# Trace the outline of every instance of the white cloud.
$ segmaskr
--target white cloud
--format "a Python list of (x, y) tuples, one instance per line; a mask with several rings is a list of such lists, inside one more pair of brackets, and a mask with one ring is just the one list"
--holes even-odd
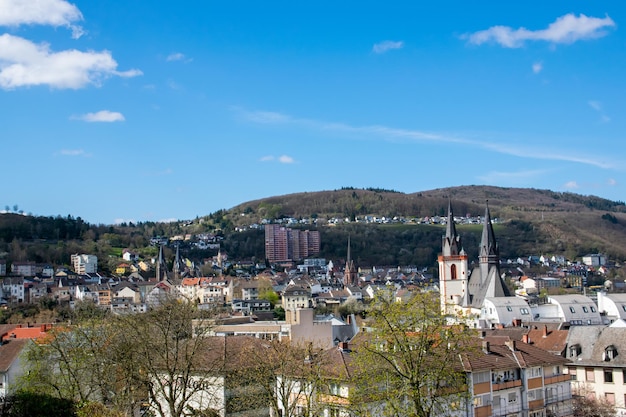
[(73, 38), (77, 39), (85, 33), (82, 27), (74, 24), (72, 22), (83, 21), (83, 16), (79, 9), (74, 5), (62, 0), (0, 0), (0, 26), (17, 26), (25, 24), (30, 25), (50, 25), (56, 27), (63, 26), (71, 29)]
[(37, 44), (23, 38), (3, 33), (0, 37), (0, 88), (7, 89), (40, 85), (47, 85), (53, 88), (65, 89), (63, 88), (78, 89), (90, 84), (99, 85), (103, 79), (111, 76), (132, 77), (143, 74), (140, 70), (117, 71), (117, 63), (112, 57), (110, 51), (97, 52), (93, 51), (83, 52), (73, 49), (59, 52), (52, 52), (46, 43)]
[(133, 219), (132, 219), (117, 218), (113, 220), (113, 224), (115, 225), (119, 225), (123, 223), (135, 223), (137, 222)]
[(602, 106), (600, 102), (594, 100), (590, 100), (588, 103), (590, 107), (597, 111), (602, 111)]
[(529, 30), (523, 27), (516, 29), (506, 26), (494, 26), (488, 29), (464, 35), (463, 38), (468, 39), (469, 43), (479, 45), (488, 42), (494, 42), (508, 48), (515, 48), (523, 46), (526, 41), (545, 41), (557, 44), (561, 43), (568, 44), (581, 40), (597, 38), (606, 35), (605, 28), (616, 27), (615, 23), (608, 15), (604, 18), (589, 17), (583, 14), (577, 16), (571, 13), (562, 16), (558, 18), (545, 29), (541, 30)]
[(607, 123), (611, 121), (610, 117), (605, 114), (604, 115), (602, 103), (598, 101), (594, 100), (589, 100), (588, 103), (590, 107), (600, 114), (600, 121), (603, 123)]
[(497, 171), (493, 171), (478, 177), (481, 180), (487, 183), (499, 183), (503, 181), (513, 182), (517, 182), (522, 181), (544, 175), (546, 172), (546, 170), (527, 170), (525, 171), (507, 172)]
[(578, 183), (575, 181), (570, 181), (565, 184), (564, 183), (564, 188), (569, 189), (578, 189), (579, 187)]
[(170, 54), (166, 57), (166, 61), (170, 62), (177, 61), (191, 62), (192, 60), (191, 58), (187, 58), (183, 53), (178, 52)]
[(82, 120), (88, 122), (117, 122), (126, 120), (122, 113), (109, 111), (110, 110), (103, 110), (93, 113), (87, 113), (83, 115), (71, 117), (74, 119)]
[(275, 157), (271, 155), (267, 155), (260, 158), (261, 163), (262, 162), (273, 162), (275, 161), (284, 164), (291, 164), (295, 163), (295, 161), (293, 157), (286, 155), (282, 155), (278, 157)]
[(390, 50), (403, 48), (405, 42), (401, 41), (391, 41), (387, 40), (374, 44), (372, 49), (374, 53), (380, 54), (384, 53)]
[(66, 149), (59, 151), (57, 154), (62, 156), (79, 157), (79, 156), (84, 157), (89, 157), (92, 155), (90, 154), (85, 152), (84, 150), (80, 149)]
[(416, 130), (396, 128), (378, 125), (362, 126), (352, 126), (341, 123), (331, 123), (301, 118), (294, 118), (288, 115), (280, 113), (263, 111), (249, 111), (236, 107), (230, 107), (247, 121), (265, 124), (271, 123), (296, 126), (307, 129), (340, 134), (347, 134), (360, 139), (372, 138), (392, 142), (410, 142), (421, 143), (430, 142), (443, 144), (448, 143), (481, 148), (502, 154), (531, 159), (573, 162), (585, 165), (595, 166), (604, 169), (619, 169), (623, 164), (606, 158), (595, 156), (587, 152), (577, 154), (558, 149), (551, 150), (544, 147), (541, 152), (531, 145), (516, 143), (505, 143), (501, 140), (490, 142), (485, 140), (469, 139), (460, 135), (446, 134)]
[(533, 73), (537, 74), (541, 72), (543, 70), (543, 66), (542, 62), (535, 62), (534, 64), (533, 62), (532, 69)]
[(615, 186), (617, 185), (617, 181), (615, 179), (611, 178), (607, 181), (607, 184), (610, 186)]

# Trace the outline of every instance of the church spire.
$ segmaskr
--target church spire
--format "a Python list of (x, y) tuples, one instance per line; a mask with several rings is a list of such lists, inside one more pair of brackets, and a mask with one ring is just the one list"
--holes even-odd
[(484, 218), (482, 235), (481, 240), (479, 257), (481, 258), (481, 262), (483, 262), (483, 258), (494, 258), (497, 260), (499, 253), (491, 220), (489, 208), (487, 200)]
[(163, 254), (163, 245), (159, 245), (159, 253), (158, 258), (156, 264), (156, 278), (158, 282), (167, 280), (167, 268)]
[(348, 241), (346, 262), (346, 266), (345, 266), (343, 282), (344, 286), (352, 286), (357, 285), (357, 272), (352, 259), (351, 258), (351, 253), (350, 236), (348, 236)]
[(461, 242), (460, 237), (457, 233), (455, 226), (454, 217), (451, 206), (451, 203), (449, 199), (448, 210), (447, 222), (446, 229), (446, 233), (443, 238), (442, 247), (442, 252), (444, 256), (451, 256), (458, 255), (460, 251)]

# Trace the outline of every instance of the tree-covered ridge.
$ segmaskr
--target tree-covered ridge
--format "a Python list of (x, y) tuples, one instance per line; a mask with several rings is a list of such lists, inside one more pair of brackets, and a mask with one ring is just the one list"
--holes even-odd
[[(384, 265), (413, 265), (425, 267), (433, 266), (441, 247), (442, 224), (417, 224), (414, 219), (445, 215), (450, 201), (456, 216), (478, 216), (483, 215), (487, 199), (493, 218), (499, 218), (496, 230), (501, 256), (507, 258), (536, 254), (561, 254), (572, 260), (588, 253), (601, 252), (616, 260), (626, 260), (626, 215), (623, 203), (572, 194), (530, 189), (466, 186), (406, 194), (387, 190), (346, 188), (339, 190), (292, 194), (248, 202), (227, 210), (219, 210), (201, 218), (169, 223), (144, 222), (115, 225), (91, 225), (79, 217), (65, 216), (47, 217), (8, 213), (0, 214), (0, 259), (9, 262), (30, 261), (58, 266), (68, 265), (72, 253), (89, 253), (97, 255), (103, 272), (112, 273), (123, 249), (129, 249), (146, 259), (156, 256), (156, 248), (150, 244), (154, 237), (179, 238), (181, 253), (192, 260), (199, 261), (215, 255), (217, 248), (200, 250), (190, 245), (198, 235), (219, 236), (222, 251), (232, 259), (263, 261), (265, 257), (263, 229), (259, 226), (263, 219), (274, 221), (286, 217), (311, 220), (308, 224), (290, 226), (319, 230), (322, 244), (319, 256), (338, 261), (345, 259), (348, 236), (352, 239), (353, 257), (359, 266)], [(480, 235), (480, 224), (460, 225), (464, 248), (471, 259), (475, 259)], [(368, 215), (405, 218), (408, 222), (382, 225), (357, 223), (353, 221)], [(332, 217), (350, 221), (327, 228)], [(166, 259), (172, 259), (174, 248), (169, 246), (166, 250)]]

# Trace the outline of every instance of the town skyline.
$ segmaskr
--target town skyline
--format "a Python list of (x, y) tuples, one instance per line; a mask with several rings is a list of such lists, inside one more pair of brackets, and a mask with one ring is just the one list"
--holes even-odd
[(0, 0), (0, 101), (3, 111), (2, 133), (4, 149), (5, 196), (0, 207), (15, 206), (37, 215), (76, 215), (93, 224), (190, 219), (268, 196), (356, 187), (374, 187), (410, 193), (464, 184), (538, 188), (624, 201), (623, 107), (624, 34), (619, 25), (626, 21), (626, 6), (610, 2), (496, 4), (480, 7), (457, 1), (442, 4), (402, 4), (383, 9), (376, 3), (319, 3), (311, 5), (191, 2), (186, 8), (161, 2), (109, 2), (105, 5), (84, 1), (40, 0), (38, 10), (15, 0)]

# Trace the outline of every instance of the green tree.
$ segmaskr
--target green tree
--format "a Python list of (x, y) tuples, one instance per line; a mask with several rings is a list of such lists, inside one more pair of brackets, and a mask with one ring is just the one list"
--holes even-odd
[(408, 302), (396, 302), (392, 297), (384, 295), (376, 298), (367, 313), (372, 331), (364, 334), (360, 343), (356, 344), (354, 358), (355, 369), (354, 374), (355, 394), (350, 396), (357, 414), (364, 415), (406, 416), (419, 417), (442, 416), (452, 411), (448, 405), (459, 402), (468, 395), (465, 376), (458, 355), (468, 353), (474, 332), (464, 326), (451, 326), (440, 312), (439, 299), (434, 293), (416, 293)]

